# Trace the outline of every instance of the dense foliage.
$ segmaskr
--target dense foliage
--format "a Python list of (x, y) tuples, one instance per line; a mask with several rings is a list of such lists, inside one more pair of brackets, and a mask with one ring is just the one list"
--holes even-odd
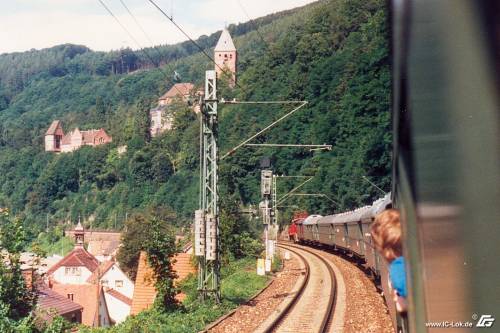
[[(186, 225), (198, 204), (199, 123), (187, 105), (178, 102), (172, 110), (175, 121), (174, 129), (152, 140), (147, 133), (147, 112), (157, 98), (174, 83), (169, 73), (175, 69), (182, 79), (201, 85), (205, 70), (214, 66), (188, 43), (145, 50), (157, 56), (156, 64), (148, 64), (142, 53), (123, 50), (108, 53), (94, 52), (82, 46), (65, 45), (39, 51), (0, 55), (0, 202), (23, 216), (34, 238), (45, 228), (47, 217), (51, 226), (67, 222), (75, 223), (79, 217), (89, 226), (104, 228), (122, 228), (128, 217), (155, 207), (176, 211), (175, 225)], [(289, 197), (283, 206), (295, 205), (312, 212), (326, 214), (368, 203), (380, 195), (374, 187), (364, 180), (363, 175), (385, 190), (390, 190), (390, 83), (385, 2), (380, 0), (332, 0), (318, 2), (294, 11), (274, 15), (230, 28), (239, 51), (238, 86), (232, 91), (222, 86), (220, 97), (244, 100), (307, 100), (309, 105), (253, 142), (333, 144), (332, 151), (309, 151), (305, 149), (269, 149), (243, 148), (220, 163), (221, 191), (229, 243), (224, 244), (230, 253), (244, 252), (237, 238), (247, 232), (254, 237), (245, 217), (236, 213), (237, 207), (250, 204), (256, 206), (259, 201), (259, 161), (262, 156), (273, 156), (275, 173), (291, 175), (314, 175), (314, 179), (301, 188), (302, 193), (324, 193), (339, 205), (322, 197)], [(222, 154), (284, 113), (293, 106), (220, 106), (220, 143)], [(77, 126), (82, 129), (104, 127), (113, 137), (113, 144), (92, 149), (87, 147), (70, 154), (55, 155), (43, 152), (43, 134), (53, 119), (61, 119), (66, 131)], [(298, 184), (297, 179), (280, 179), (278, 184), (279, 197)], [(203, 47), (214, 46), (218, 34), (198, 39)], [(294, 208), (283, 208), (280, 222), (285, 222)], [(125, 145), (128, 151), (121, 154), (117, 148)]]
[(29, 285), (23, 277), (23, 272), (21, 268), (21, 264), (20, 255), (27, 242), (26, 234), (20, 220), (9, 216), (8, 211), (0, 207), (0, 332), (9, 333), (16, 333), (20, 332), (33, 333), (60, 333), (65, 332), (73, 326), (61, 317), (55, 317), (52, 321), (48, 322), (37, 315), (36, 307), (37, 297), (36, 288), (37, 282), (33, 279)]

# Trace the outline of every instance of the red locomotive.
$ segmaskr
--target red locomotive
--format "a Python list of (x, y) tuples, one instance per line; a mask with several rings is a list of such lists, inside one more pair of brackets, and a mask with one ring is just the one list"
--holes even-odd
[(302, 223), (304, 219), (308, 217), (308, 213), (305, 211), (300, 211), (294, 213), (291, 223), (288, 229), (288, 233), (289, 239), (294, 241), (295, 242), (299, 241), (298, 240), (297, 233), (298, 232), (297, 227), (298, 224)]

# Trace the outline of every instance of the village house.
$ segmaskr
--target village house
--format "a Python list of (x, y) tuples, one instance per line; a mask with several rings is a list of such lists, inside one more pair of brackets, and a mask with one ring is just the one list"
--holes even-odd
[(50, 322), (56, 316), (60, 316), (72, 323), (82, 323), (82, 318), (83, 306), (54, 291), (44, 284), (42, 284), (37, 287), (37, 292), (36, 317), (42, 320)]
[(65, 135), (60, 120), (54, 120), (45, 134), (45, 151), (52, 152), (71, 152), (76, 150), (85, 145), (92, 146), (96, 146), (112, 142), (112, 138), (106, 133), (104, 129), (80, 130), (77, 128)]
[(85, 238), (85, 231), (80, 223), (72, 232), (75, 239), (75, 248), (47, 271), (48, 284), (51, 289), (83, 307), (82, 316), (82, 324), (94, 327), (107, 326), (123, 321), (130, 313), (134, 285), (127, 275), (122, 271), (114, 260), (100, 261), (84, 248)]

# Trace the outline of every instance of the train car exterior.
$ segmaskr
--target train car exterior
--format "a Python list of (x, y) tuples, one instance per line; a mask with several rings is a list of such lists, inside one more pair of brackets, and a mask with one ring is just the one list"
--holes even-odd
[[(500, 320), (499, 256), (500, 252), (500, 38), (500, 0), (433, 0), (401, 1), (392, 1), (393, 108), (394, 132), (393, 173), (393, 204), (402, 212), (403, 245), (408, 281), (408, 312), (409, 332), (499, 332)], [(430, 327), (428, 323), (459, 322), (472, 322), (472, 327), (459, 329)]]
[(317, 225), (317, 221), (323, 216), (319, 215), (310, 215), (302, 222), (303, 232), (303, 240), (307, 242), (314, 243), (319, 243), (319, 234)]
[(394, 327), (398, 327), (400, 319), (397, 314), (395, 305), (392, 298), (392, 291), (389, 285), (388, 263), (379, 255), (375, 249), (370, 232), (370, 226), (374, 219), (374, 217), (385, 209), (391, 207), (390, 193), (384, 197), (374, 202), (372, 206), (364, 206), (356, 210), (328, 216), (312, 215), (305, 219), (298, 221), (293, 221), (293, 224), (297, 224), (298, 236), (298, 240), (303, 243), (311, 245), (319, 245), (325, 247), (329, 247), (338, 250), (347, 255), (358, 259), (360, 264), (365, 264), (379, 280), (382, 289), (386, 298), (386, 302), (393, 322)]

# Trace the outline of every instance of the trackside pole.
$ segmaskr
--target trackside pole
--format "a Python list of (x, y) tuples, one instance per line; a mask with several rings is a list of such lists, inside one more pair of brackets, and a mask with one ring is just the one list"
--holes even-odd
[(218, 190), (218, 121), (217, 78), (215, 70), (206, 71), (205, 92), (201, 109), (201, 121), (200, 174), (200, 209), (195, 212), (195, 254), (198, 259), (198, 291), (202, 300), (212, 296), (218, 303), (220, 299), (220, 255)]

